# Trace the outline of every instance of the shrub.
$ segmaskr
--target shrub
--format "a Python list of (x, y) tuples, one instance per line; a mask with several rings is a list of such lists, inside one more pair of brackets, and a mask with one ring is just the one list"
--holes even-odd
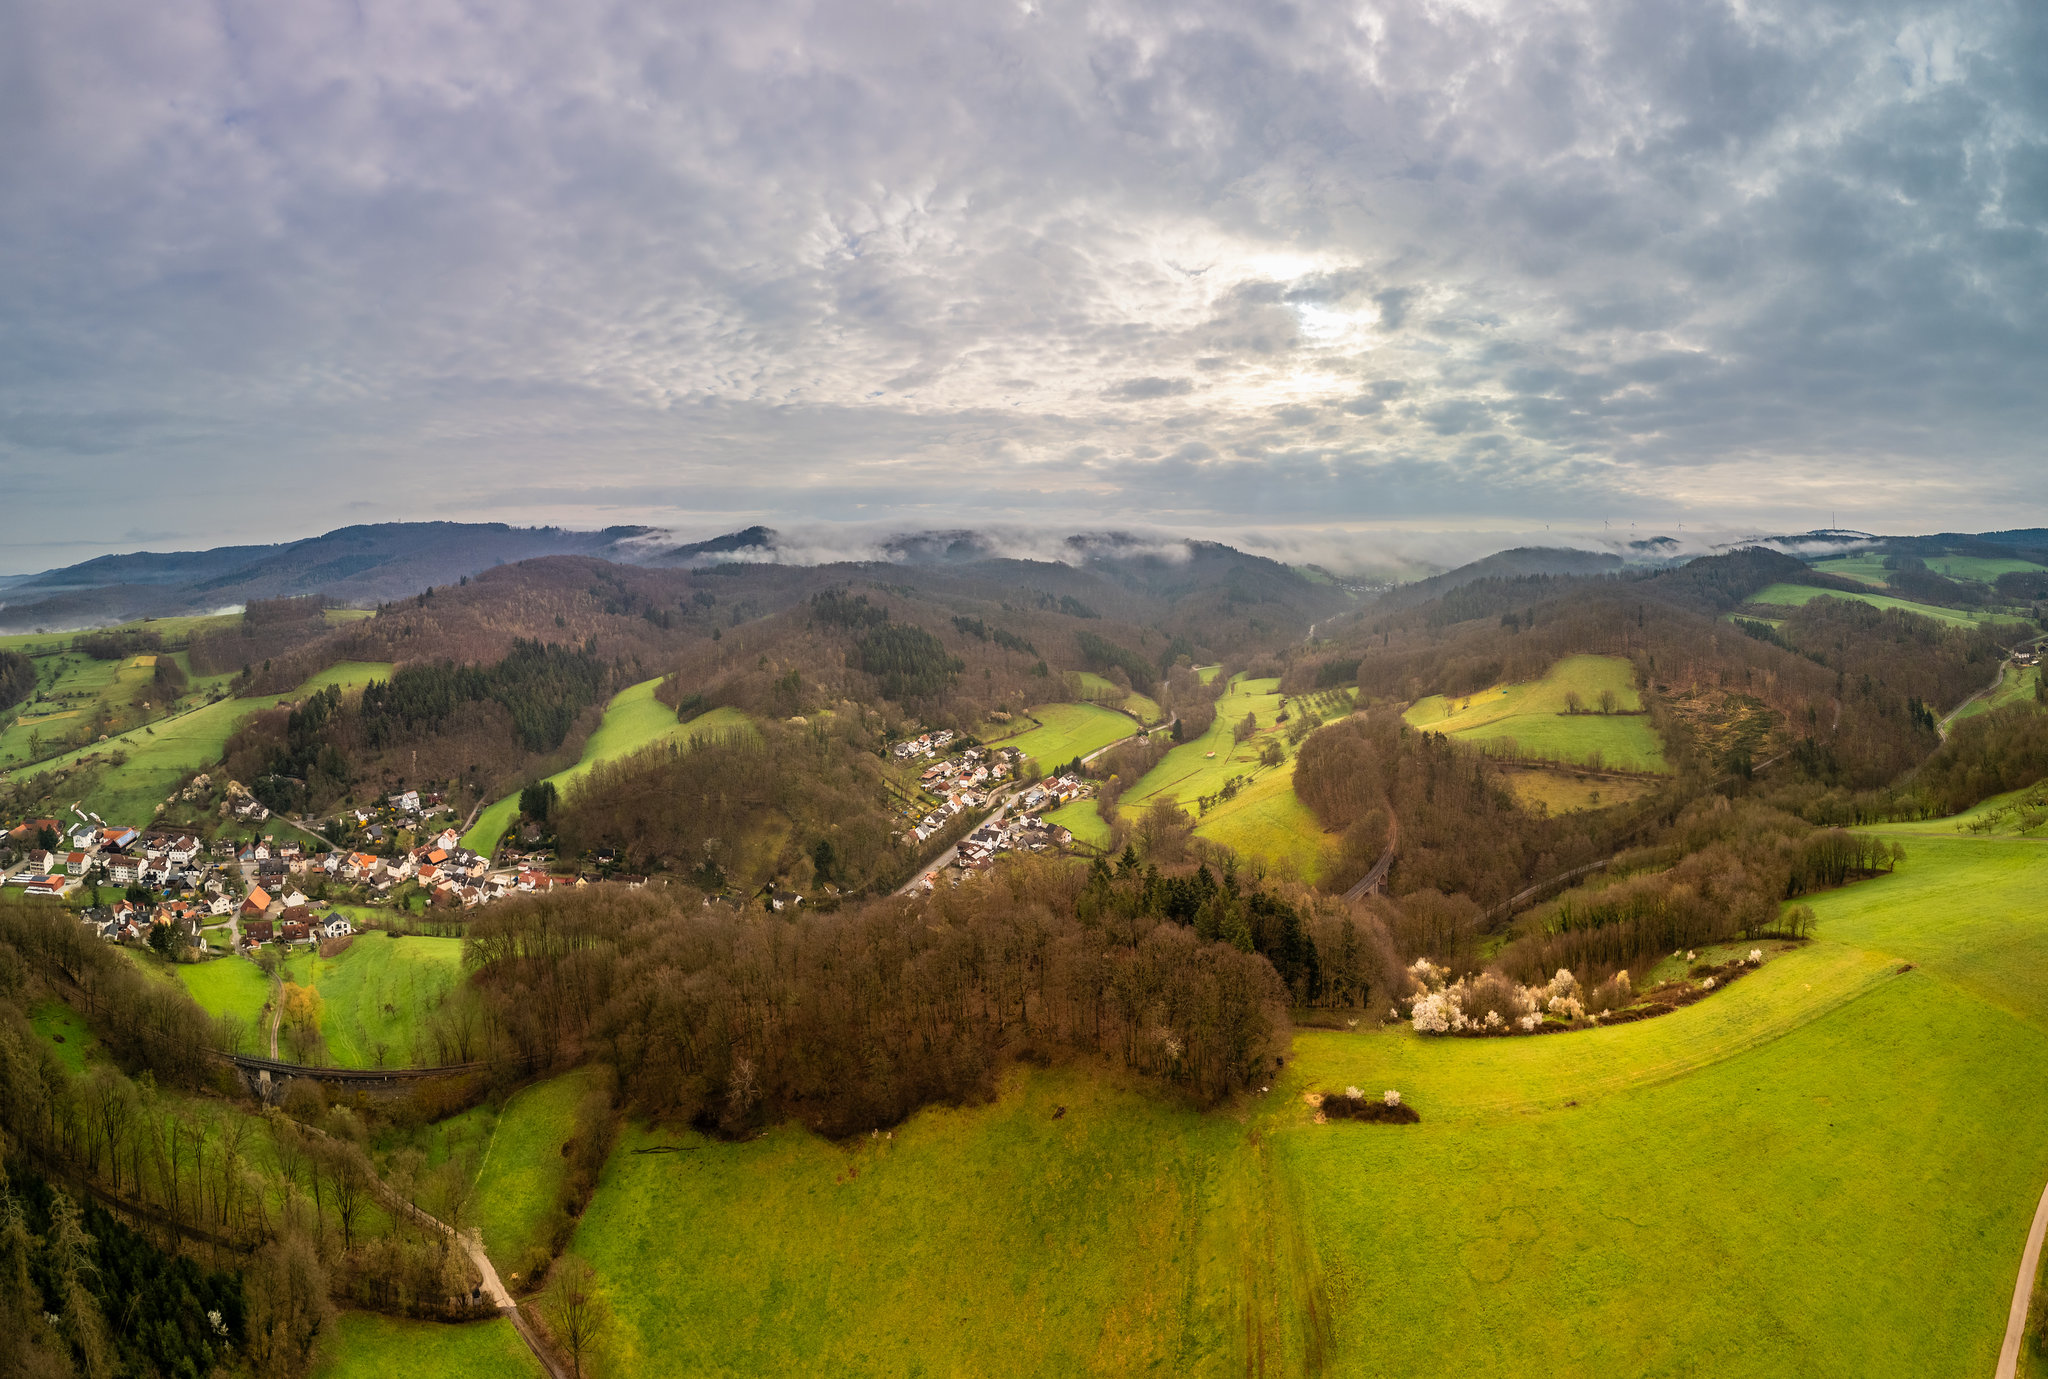
[(1418, 1124), (1421, 1117), (1413, 1108), (1400, 1100), (1398, 1093), (1390, 1091), (1380, 1100), (1372, 1100), (1359, 1095), (1356, 1088), (1348, 1088), (1343, 1092), (1323, 1093), (1321, 1108), (1323, 1115), (1331, 1120), (1351, 1120), (1382, 1124)]

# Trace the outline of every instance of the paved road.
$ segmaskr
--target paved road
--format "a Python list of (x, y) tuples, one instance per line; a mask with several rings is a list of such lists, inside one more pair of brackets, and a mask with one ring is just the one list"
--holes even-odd
[[(957, 843), (931, 863), (919, 868), (916, 874), (893, 894), (900, 896), (910, 894), (922, 884), (925, 876), (941, 871), (952, 864), (958, 856), (959, 848)], [(1007, 793), (998, 807), (980, 821), (970, 833), (976, 831), (992, 822), (1000, 821), (1006, 813), (1011, 801)]]

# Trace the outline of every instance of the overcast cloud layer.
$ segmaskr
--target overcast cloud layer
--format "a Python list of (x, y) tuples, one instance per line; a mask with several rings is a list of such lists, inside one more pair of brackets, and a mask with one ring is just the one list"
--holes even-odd
[(1140, 523), (1153, 528), (1660, 524), (1927, 530), (2040, 524), (2048, 323), (2048, 4), (1719, 3), (1011, 4), (634, 5), (0, 0), (0, 569), (42, 568), (104, 549), (284, 539), (355, 521), (421, 517), (673, 525), (696, 535), (755, 521)]

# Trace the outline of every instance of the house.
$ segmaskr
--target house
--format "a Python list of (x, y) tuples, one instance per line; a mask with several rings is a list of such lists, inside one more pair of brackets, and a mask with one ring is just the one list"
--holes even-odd
[(353, 927), (348, 919), (337, 911), (329, 914), (321, 925), (321, 931), (328, 939), (348, 936), (354, 933)]
[(124, 850), (139, 841), (140, 835), (136, 829), (125, 827), (110, 827), (99, 830), (99, 844), (102, 849), (113, 850)]
[(280, 941), (290, 944), (308, 941), (310, 936), (307, 925), (296, 921), (282, 923), (279, 927), (278, 934)]
[(25, 894), (32, 896), (62, 896), (70, 887), (71, 883), (69, 878), (60, 874), (34, 874), (25, 879)]
[(300, 907), (306, 906), (309, 902), (308, 897), (301, 892), (294, 890), (283, 897), (283, 903), (287, 908)]
[(252, 943), (262, 943), (272, 941), (275, 931), (273, 923), (267, 919), (251, 918), (243, 922), (240, 927), (245, 940)]
[(243, 908), (245, 912), (260, 915), (266, 913), (274, 902), (271, 896), (260, 885), (252, 888), (244, 902)]
[(106, 860), (106, 869), (109, 881), (113, 884), (125, 886), (139, 884), (144, 866), (144, 861), (131, 856), (114, 855)]
[(73, 851), (67, 855), (65, 869), (68, 876), (77, 877), (83, 876), (90, 860), (89, 854), (82, 851)]
[(409, 814), (419, 814), (421, 804), (418, 790), (409, 790), (400, 794), (389, 797), (389, 802), (394, 808)]
[(30, 851), (25, 862), (30, 873), (41, 875), (45, 875), (62, 870), (60, 856), (51, 850), (38, 848)]

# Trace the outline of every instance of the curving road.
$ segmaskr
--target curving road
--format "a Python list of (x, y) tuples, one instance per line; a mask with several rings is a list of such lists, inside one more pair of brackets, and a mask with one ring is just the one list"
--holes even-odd
[(2008, 1322), (1995, 1373), (1996, 1379), (2015, 1379), (2033, 1287), (2039, 1267), (2045, 1237), (2048, 1237), (2048, 1188), (2045, 1187), (2024, 1246), (2020, 1268), (2009, 1313)]

